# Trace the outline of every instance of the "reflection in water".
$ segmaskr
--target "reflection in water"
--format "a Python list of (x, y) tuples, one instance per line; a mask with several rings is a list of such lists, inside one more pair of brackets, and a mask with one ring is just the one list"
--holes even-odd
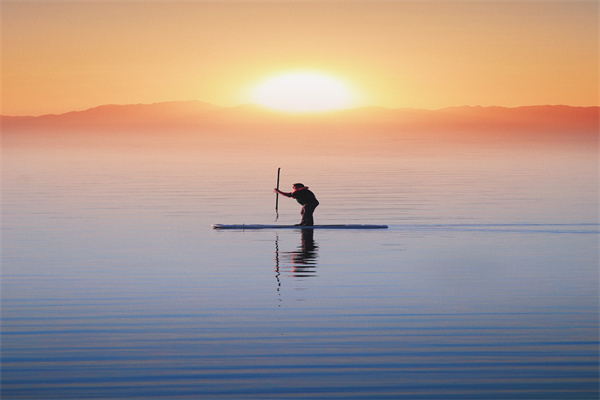
[(278, 235), (276, 238), (275, 244), (276, 278), (278, 282), (278, 289), (280, 285), (279, 277), (283, 271), (290, 272), (291, 277), (307, 277), (316, 276), (316, 269), (318, 254), (318, 246), (314, 240), (314, 229), (301, 229), (301, 242), (295, 251), (286, 251), (282, 252), (279, 250)]

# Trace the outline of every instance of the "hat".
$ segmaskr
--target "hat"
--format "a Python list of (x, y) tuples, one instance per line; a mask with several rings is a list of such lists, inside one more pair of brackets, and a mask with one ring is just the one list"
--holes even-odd
[(301, 183), (296, 183), (292, 186), (297, 189), (302, 188), (305, 186)]

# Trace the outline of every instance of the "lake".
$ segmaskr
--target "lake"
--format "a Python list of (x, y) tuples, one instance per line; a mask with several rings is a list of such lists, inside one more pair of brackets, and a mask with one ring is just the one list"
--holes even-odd
[[(597, 399), (599, 395), (598, 318), (598, 157), (596, 148), (487, 143), (410, 142), (390, 148), (348, 143), (322, 145), (318, 143), (251, 144), (251, 139), (217, 145), (200, 142), (81, 140), (46, 138), (40, 141), (13, 141), (3, 146), (2, 295), (2, 399), (268, 399)], [(388, 224), (389, 230), (311, 230), (215, 231), (210, 224), (276, 223), (274, 186), (280, 166), (282, 190), (299, 181), (313, 189), (321, 204), (315, 214), (316, 223)], [(299, 223), (300, 205), (280, 195), (278, 224)]]

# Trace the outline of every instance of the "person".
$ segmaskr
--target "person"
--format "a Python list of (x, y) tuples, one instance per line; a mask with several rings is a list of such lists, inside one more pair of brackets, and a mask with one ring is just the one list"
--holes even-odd
[(289, 193), (280, 190), (276, 188), (274, 190), (275, 192), (287, 197), (294, 198), (302, 206), (301, 213), (301, 223), (297, 226), (313, 226), (314, 224), (313, 214), (319, 203), (312, 191), (301, 183), (297, 183), (293, 185), (293, 191)]

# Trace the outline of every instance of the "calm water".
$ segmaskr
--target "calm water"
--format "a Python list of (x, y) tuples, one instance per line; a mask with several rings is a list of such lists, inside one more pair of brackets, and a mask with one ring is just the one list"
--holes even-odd
[[(439, 148), (357, 153), (319, 149), (309, 155), (283, 150), (206, 149), (201, 146), (117, 146), (80, 143), (37, 146), (30, 143), (3, 148), (2, 399), (294, 398), (391, 399), (598, 399), (598, 185), (597, 152), (579, 149), (464, 146), (449, 152)], [(299, 181), (312, 188), (322, 203), (315, 215), (317, 223), (386, 223), (391, 228), (384, 231), (212, 231), (210, 223), (274, 223), (274, 188), (277, 168), (282, 167), (281, 188)], [(280, 223), (297, 223), (299, 206), (289, 199), (279, 198)]]

